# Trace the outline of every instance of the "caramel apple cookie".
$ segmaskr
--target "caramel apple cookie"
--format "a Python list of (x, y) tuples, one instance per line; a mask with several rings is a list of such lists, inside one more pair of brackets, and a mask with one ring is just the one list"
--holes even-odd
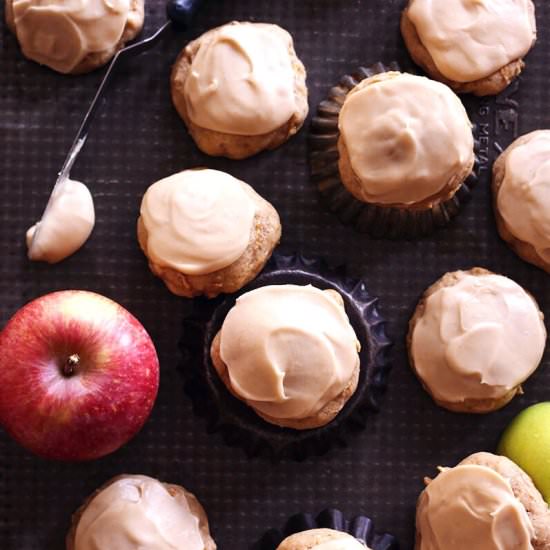
[(417, 503), (416, 520), (416, 550), (462, 550), (466, 548), (489, 550), (505, 549), (546, 550), (550, 547), (550, 512), (547, 505), (527, 474), (506, 457), (494, 455), (486, 452), (480, 452), (469, 456), (453, 468), (440, 468), (440, 472), (433, 480), (425, 478), (426, 487), (421, 493)]
[(180, 342), (182, 361), (179, 369), (185, 380), (185, 392), (192, 401), (194, 413), (207, 420), (209, 432), (219, 432), (228, 445), (242, 447), (249, 457), (264, 457), (276, 461), (282, 458), (301, 461), (309, 456), (325, 454), (349, 438), (381, 409), (391, 367), (388, 350), (391, 343), (385, 332), (386, 321), (380, 311), (377, 299), (370, 294), (364, 281), (349, 276), (343, 268), (334, 271), (321, 259), (276, 251), (258, 277), (235, 295), (229, 295), (220, 300), (195, 301), (183, 320)]
[(493, 165), (493, 177), (492, 184), (495, 215), (499, 234), (522, 259), (537, 266), (550, 273), (550, 130), (538, 130), (517, 138), (498, 158)]
[(211, 356), (214, 367), (226, 386), (233, 395), (247, 404), (261, 417), (272, 424), (302, 430), (323, 426), (333, 420), (356, 390), (359, 377), (359, 343), (345, 311), (343, 301), (339, 293), (333, 290), (322, 290), (310, 285), (289, 285), (264, 286), (241, 295), (226, 317), (220, 330), (212, 342)]
[(71, 527), (66, 538), (66, 550), (134, 550), (138, 548), (170, 548), (176, 550), (216, 550), (216, 545), (210, 534), (207, 516), (203, 508), (195, 496), (178, 485), (163, 483), (151, 477), (140, 475), (121, 475), (110, 480), (89, 497), (73, 516)]
[(456, 95), (445, 85), (419, 76), (396, 72), (388, 72), (363, 80), (346, 96), (338, 121), (340, 136), (338, 143), (340, 176), (344, 185), (359, 201), (384, 206), (397, 206), (414, 209), (429, 208), (455, 194), (463, 181), (471, 172), (474, 162), (473, 138), (470, 121), (462, 104)]
[(209, 155), (241, 159), (255, 154), (263, 150), (276, 148), (297, 132), (301, 127), (308, 112), (306, 72), (294, 49), (291, 35), (277, 25), (260, 23), (233, 22), (209, 31), (187, 45), (178, 58), (172, 70), (171, 89), (173, 102), (198, 147)]
[(479, 96), (496, 95), (508, 86), (521, 72), (524, 66), (523, 58), (535, 43), (536, 37), (535, 7), (531, 0), (410, 0), (401, 17), (401, 32), (412, 59), (433, 78), (441, 81), (460, 93), (473, 93)]
[(281, 229), (279, 217), (273, 206), (257, 194), (249, 185), (223, 172), (205, 169), (183, 171), (161, 180), (149, 187), (143, 198), (137, 226), (138, 241), (149, 262), (150, 270), (163, 280), (168, 288), (175, 294), (188, 297), (203, 295), (214, 297), (221, 293), (235, 292), (255, 277), (262, 269), (280, 239)]
[(360, 67), (352, 73), (345, 75), (329, 91), (328, 98), (320, 103), (310, 129), (310, 164), (312, 181), (318, 188), (325, 203), (343, 223), (352, 225), (357, 231), (367, 233), (376, 238), (415, 238), (425, 236), (449, 224), (471, 196), (471, 190), (477, 182), (475, 142), (468, 116), (459, 98), (444, 84), (422, 77), (400, 72), (398, 65), (377, 63), (369, 67)]
[(410, 364), (425, 388), (438, 405), (455, 412), (486, 413), (502, 408), (517, 394), (522, 392), (521, 384), (534, 372), (542, 359), (546, 342), (546, 332), (541, 311), (533, 298), (514, 281), (481, 268), (474, 268), (468, 271), (449, 272), (427, 289), (419, 303), (409, 324), (408, 345)]
[(138, 35), (142, 28), (144, 19), (144, 0), (87, 0), (83, 2), (73, 2), (69, 0), (49, 0), (38, 2), (30, 2), (26, 0), (6, 0), (5, 7), (6, 22), (11, 31), (16, 35), (24, 55), (28, 58), (62, 73), (79, 74), (89, 72), (108, 63), (118, 50)]

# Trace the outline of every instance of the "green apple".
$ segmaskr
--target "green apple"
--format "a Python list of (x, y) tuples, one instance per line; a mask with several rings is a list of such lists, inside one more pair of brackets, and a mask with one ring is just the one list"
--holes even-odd
[(550, 402), (543, 402), (528, 407), (513, 419), (503, 434), (498, 447), (498, 453), (507, 457), (513, 461), (525, 471), (532, 479), (534, 483), (545, 499), (550, 505)]

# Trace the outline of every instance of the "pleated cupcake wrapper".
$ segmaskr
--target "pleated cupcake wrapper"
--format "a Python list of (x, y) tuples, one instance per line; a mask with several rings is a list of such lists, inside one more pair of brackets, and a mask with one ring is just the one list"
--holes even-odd
[[(352, 74), (343, 76), (339, 83), (330, 90), (328, 98), (320, 103), (316, 115), (312, 121), (309, 135), (311, 180), (318, 188), (325, 204), (344, 224), (350, 225), (360, 232), (367, 233), (376, 238), (400, 239), (405, 238), (416, 238), (432, 234), (436, 229), (446, 226), (459, 212), (463, 204), (471, 198), (471, 193), (478, 180), (478, 170), (479, 164), (477, 153), (473, 170), (460, 187), (454, 196), (444, 201), (436, 203), (423, 209), (378, 206), (360, 201), (349, 192), (342, 182), (338, 168), (339, 154), (337, 145), (339, 137), (338, 119), (341, 108), (349, 91), (366, 78), (389, 71), (400, 71), (398, 64), (394, 62), (387, 66), (379, 62), (369, 68), (361, 67)], [(479, 144), (474, 137), (475, 152), (479, 150)]]
[(347, 520), (339, 510), (333, 509), (325, 509), (315, 517), (309, 514), (301, 513), (290, 517), (283, 529), (272, 529), (266, 532), (258, 542), (251, 546), (251, 550), (276, 550), (280, 543), (287, 537), (293, 534), (311, 529), (326, 528), (348, 533), (374, 550), (399, 550), (398, 540), (390, 534), (381, 534), (376, 532), (372, 520), (366, 516), (361, 515), (355, 517), (351, 520)]
[[(228, 445), (242, 447), (249, 457), (260, 456), (275, 460), (286, 458), (301, 461), (309, 456), (325, 454), (335, 445), (346, 446), (349, 432), (365, 427), (367, 416), (379, 409), (381, 398), (386, 389), (390, 366), (388, 360), (389, 340), (386, 335), (385, 324), (377, 308), (377, 299), (370, 295), (363, 281), (348, 277), (344, 268), (331, 270), (324, 261), (305, 257), (299, 254), (287, 255), (276, 253), (258, 278), (237, 294), (212, 300), (198, 299), (194, 301), (192, 311), (184, 320), (180, 348), (182, 355), (181, 370), (185, 383), (185, 390), (192, 401), (195, 413), (206, 418), (208, 432), (220, 432)], [(358, 387), (336, 418), (323, 427), (306, 430), (297, 430), (275, 426), (262, 419), (248, 405), (231, 395), (215, 370), (210, 359), (210, 347), (227, 314), (239, 295), (256, 288), (272, 284), (311, 284), (322, 289), (334, 289), (342, 295), (347, 313), (362, 348), (360, 354), (361, 364)]]

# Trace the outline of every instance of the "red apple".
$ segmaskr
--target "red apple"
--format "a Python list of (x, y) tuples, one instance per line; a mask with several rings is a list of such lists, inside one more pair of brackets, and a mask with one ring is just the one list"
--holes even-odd
[(44, 295), (27, 304), (14, 315), (0, 334), (0, 423), (22, 445), (42, 457), (71, 461), (98, 458), (116, 450), (138, 432), (149, 415), (158, 391), (159, 365), (155, 348), (148, 334), (138, 320), (119, 304), (99, 294), (77, 290), (67, 290)]

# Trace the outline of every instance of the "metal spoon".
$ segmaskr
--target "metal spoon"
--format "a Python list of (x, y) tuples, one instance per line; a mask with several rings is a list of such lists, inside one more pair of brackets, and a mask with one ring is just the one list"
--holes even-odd
[[(168, 0), (166, 8), (168, 19), (153, 35), (139, 42), (130, 45), (118, 51), (112, 59), (77, 133), (58, 176), (40, 220), (44, 220), (51, 206), (53, 194), (69, 179), (71, 169), (75, 162), (87, 139), (90, 127), (99, 108), (102, 99), (117, 69), (123, 61), (137, 56), (155, 46), (172, 26), (179, 30), (184, 31), (188, 29), (199, 6), (203, 0)], [(36, 226), (28, 251), (29, 258), (33, 253), (33, 249), (40, 231), (40, 221)]]

